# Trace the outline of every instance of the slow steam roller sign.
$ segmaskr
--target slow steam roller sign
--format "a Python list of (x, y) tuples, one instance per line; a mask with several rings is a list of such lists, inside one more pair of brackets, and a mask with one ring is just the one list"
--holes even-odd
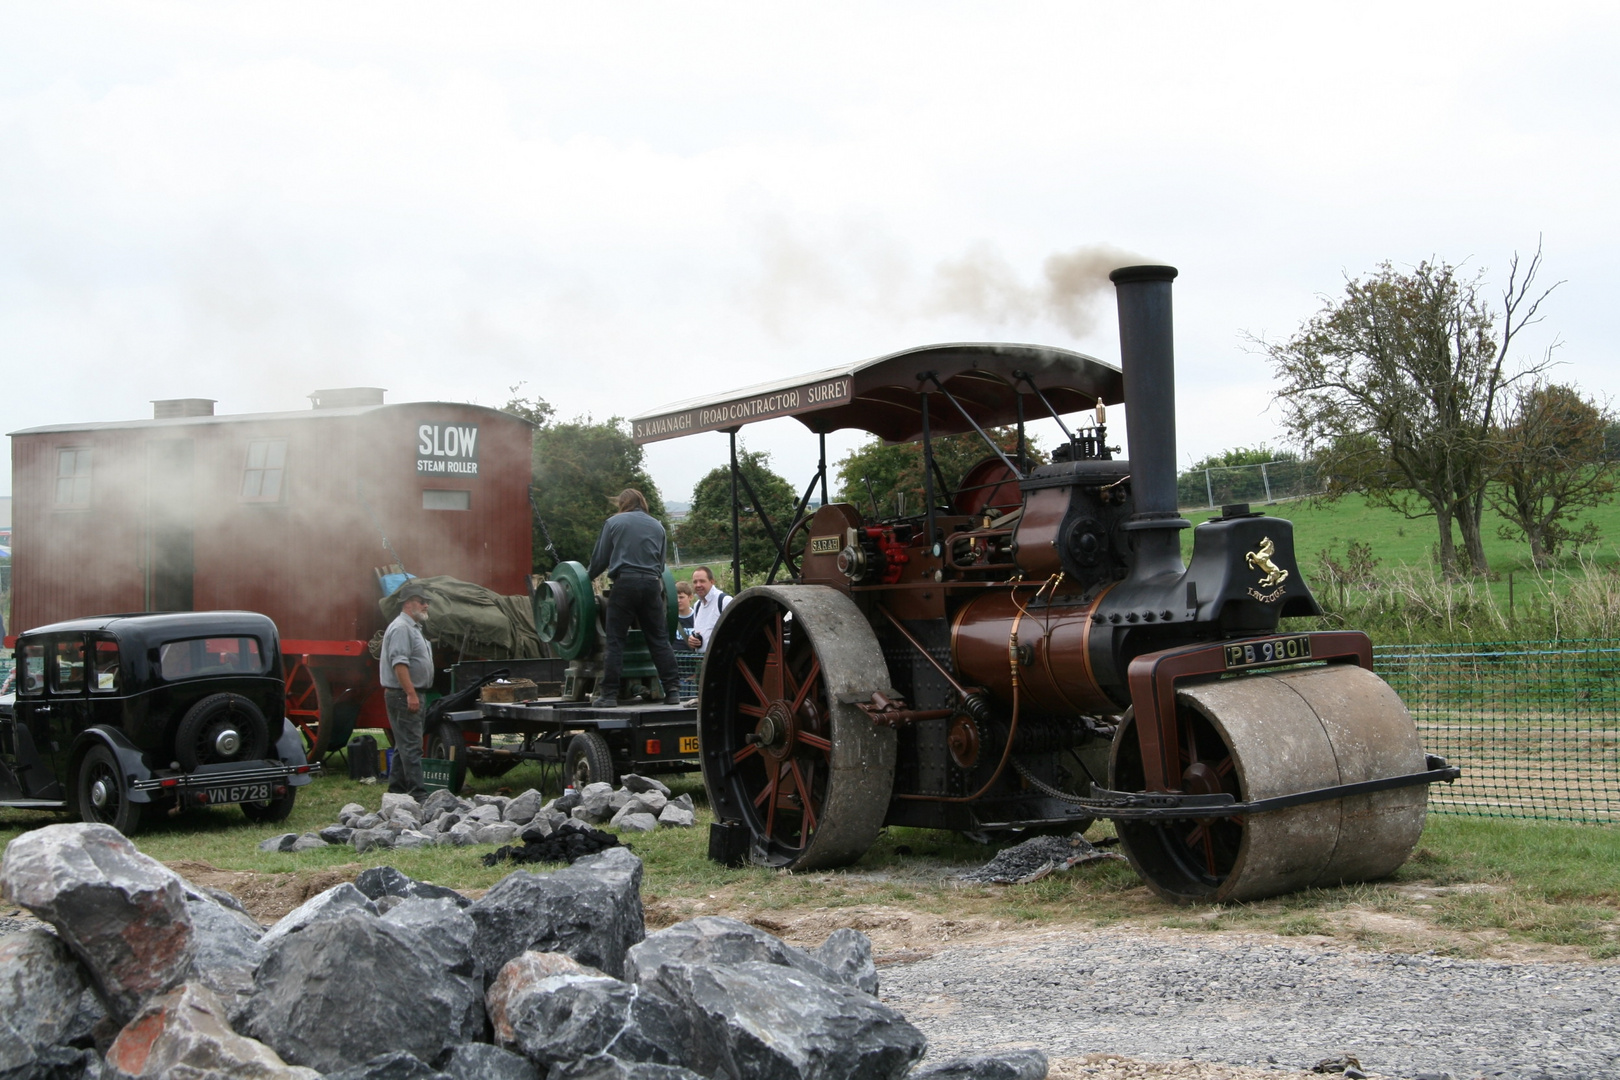
[(422, 423), (417, 430), (417, 448), (416, 471), (419, 475), (432, 475), (474, 477), (479, 476), (478, 453), (479, 426), (475, 424), (448, 424)]

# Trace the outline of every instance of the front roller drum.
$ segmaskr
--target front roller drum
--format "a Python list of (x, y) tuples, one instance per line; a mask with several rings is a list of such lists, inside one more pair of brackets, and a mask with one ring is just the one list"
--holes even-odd
[[(1358, 666), (1340, 665), (1251, 675), (1178, 688), (1177, 699), (1182, 791), (1203, 794), (1225, 791), (1241, 802), (1424, 771), (1427, 765), (1414, 723), (1399, 697), (1381, 678)], [(1407, 859), (1423, 832), (1428, 785), (1416, 785), (1244, 816), (1221, 818), (1117, 822), (1121, 843), (1133, 866), (1158, 895), (1179, 903), (1253, 900), (1311, 887), (1374, 879), (1389, 875)], [(1128, 714), (1115, 739), (1110, 764), (1111, 788), (1143, 791), (1144, 776), (1135, 719)]]
[(720, 820), (741, 821), (750, 829), (752, 862), (787, 869), (819, 869), (852, 864), (871, 846), (883, 824), (893, 787), (897, 741), (893, 728), (879, 727), (855, 704), (891, 687), (887, 666), (870, 625), (848, 596), (823, 586), (761, 586), (744, 591), (730, 602), (714, 630), (703, 669), (699, 713), (702, 771), (711, 804)]

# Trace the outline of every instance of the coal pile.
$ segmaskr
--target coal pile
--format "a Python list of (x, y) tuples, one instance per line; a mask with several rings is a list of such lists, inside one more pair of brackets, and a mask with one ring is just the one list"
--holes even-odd
[(611, 834), (582, 824), (575, 828), (565, 828), (549, 834), (542, 834), (535, 830), (526, 831), (521, 837), (525, 842), (520, 846), (504, 846), (482, 857), (483, 865), (492, 867), (504, 861), (516, 863), (573, 863), (578, 859), (620, 845), (619, 839)]
[(314, 897), (266, 930), (226, 895), (196, 889), (106, 825), (59, 824), (28, 832), (9, 843), (0, 866), (3, 893), (49, 925), (0, 938), (0, 1076), (84, 1080), (175, 1077), (268, 1080), (815, 1080), (1040, 1080), (1048, 1074), (1045, 1055), (1030, 1049), (925, 1064), (926, 1037), (898, 1011), (880, 1000), (870, 940), (854, 929), (836, 930), (819, 949), (806, 952), (734, 919), (706, 916), (646, 935), (641, 897), (642, 864), (627, 848), (614, 845), (547, 874), (516, 869), (475, 901), (383, 866)]
[(1107, 860), (1124, 860), (1123, 856), (1113, 852), (1100, 850), (1077, 833), (1069, 837), (1037, 836), (1000, 852), (984, 866), (958, 875), (960, 880), (984, 884), (1023, 884), (1038, 880), (1052, 873), (1065, 871), (1086, 863)]

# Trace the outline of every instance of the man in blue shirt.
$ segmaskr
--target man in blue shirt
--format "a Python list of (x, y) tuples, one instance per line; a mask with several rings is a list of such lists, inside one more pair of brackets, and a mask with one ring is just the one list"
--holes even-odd
[(666, 608), (663, 593), (664, 554), (667, 538), (663, 525), (648, 513), (646, 499), (637, 489), (626, 489), (614, 500), (619, 511), (607, 521), (595, 547), (588, 570), (591, 580), (606, 572), (613, 584), (607, 600), (605, 653), (602, 673), (592, 707), (616, 708), (625, 646), (632, 624), (639, 624), (665, 693), (664, 704), (679, 704), (679, 676), (674, 651), (666, 629)]

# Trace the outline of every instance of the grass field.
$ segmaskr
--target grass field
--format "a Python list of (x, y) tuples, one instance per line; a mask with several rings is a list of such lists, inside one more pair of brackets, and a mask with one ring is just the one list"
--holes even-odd
[[(891, 953), (934, 940), (980, 933), (1019, 933), (1061, 923), (1320, 935), (1348, 943), (1465, 955), (1504, 955), (1528, 949), (1598, 959), (1620, 955), (1620, 829), (1433, 816), (1413, 858), (1388, 882), (1310, 891), (1259, 903), (1172, 908), (1153, 896), (1123, 861), (1094, 864), (1025, 885), (999, 887), (961, 883), (954, 875), (988, 861), (995, 850), (952, 833), (889, 828), (861, 861), (844, 871), (789, 875), (758, 868), (729, 869), (709, 861), (703, 791), (695, 775), (675, 778), (676, 789), (692, 791), (700, 807), (698, 827), (624, 838), (645, 863), (644, 897), (652, 927), (711, 912), (743, 917), (792, 940), (817, 941), (837, 925), (857, 925)], [(514, 868), (481, 864), (488, 847), (355, 852), (346, 846), (296, 854), (261, 854), (258, 841), (284, 831), (310, 831), (333, 822), (345, 802), (379, 807), (383, 788), (329, 775), (302, 789), (293, 817), (283, 827), (254, 826), (233, 807), (152, 822), (136, 839), (141, 850), (198, 881), (224, 884), (267, 919), (370, 865), (391, 864), (414, 877), (468, 891), (486, 889)], [(518, 792), (538, 782), (538, 770), (526, 765), (502, 778), (474, 781), (474, 790)], [(0, 839), (8, 842), (22, 831), (63, 817), (0, 810)], [(1088, 834), (1095, 840), (1111, 835), (1107, 825), (1097, 825)]]
[[(1296, 553), (1302, 572), (1323, 606), (1342, 618), (1344, 624), (1368, 630), (1376, 643), (1421, 640), (1480, 640), (1513, 637), (1556, 637), (1605, 636), (1620, 631), (1620, 503), (1614, 500), (1593, 510), (1577, 524), (1596, 523), (1604, 540), (1586, 553), (1564, 552), (1557, 567), (1540, 571), (1531, 563), (1527, 544), (1498, 536), (1503, 520), (1493, 511), (1487, 511), (1484, 528), (1490, 577), (1447, 583), (1439, 577), (1437, 561), (1438, 531), (1433, 518), (1408, 519), (1393, 510), (1368, 505), (1363, 496), (1351, 495), (1330, 502), (1308, 499), (1253, 507), (1293, 522)], [(1322, 568), (1320, 555), (1325, 551), (1342, 564), (1352, 541), (1368, 546), (1376, 562), (1369, 583), (1338, 588)], [(1213, 511), (1187, 515), (1196, 524), (1214, 516)], [(1191, 554), (1192, 530), (1183, 533), (1184, 552)]]

